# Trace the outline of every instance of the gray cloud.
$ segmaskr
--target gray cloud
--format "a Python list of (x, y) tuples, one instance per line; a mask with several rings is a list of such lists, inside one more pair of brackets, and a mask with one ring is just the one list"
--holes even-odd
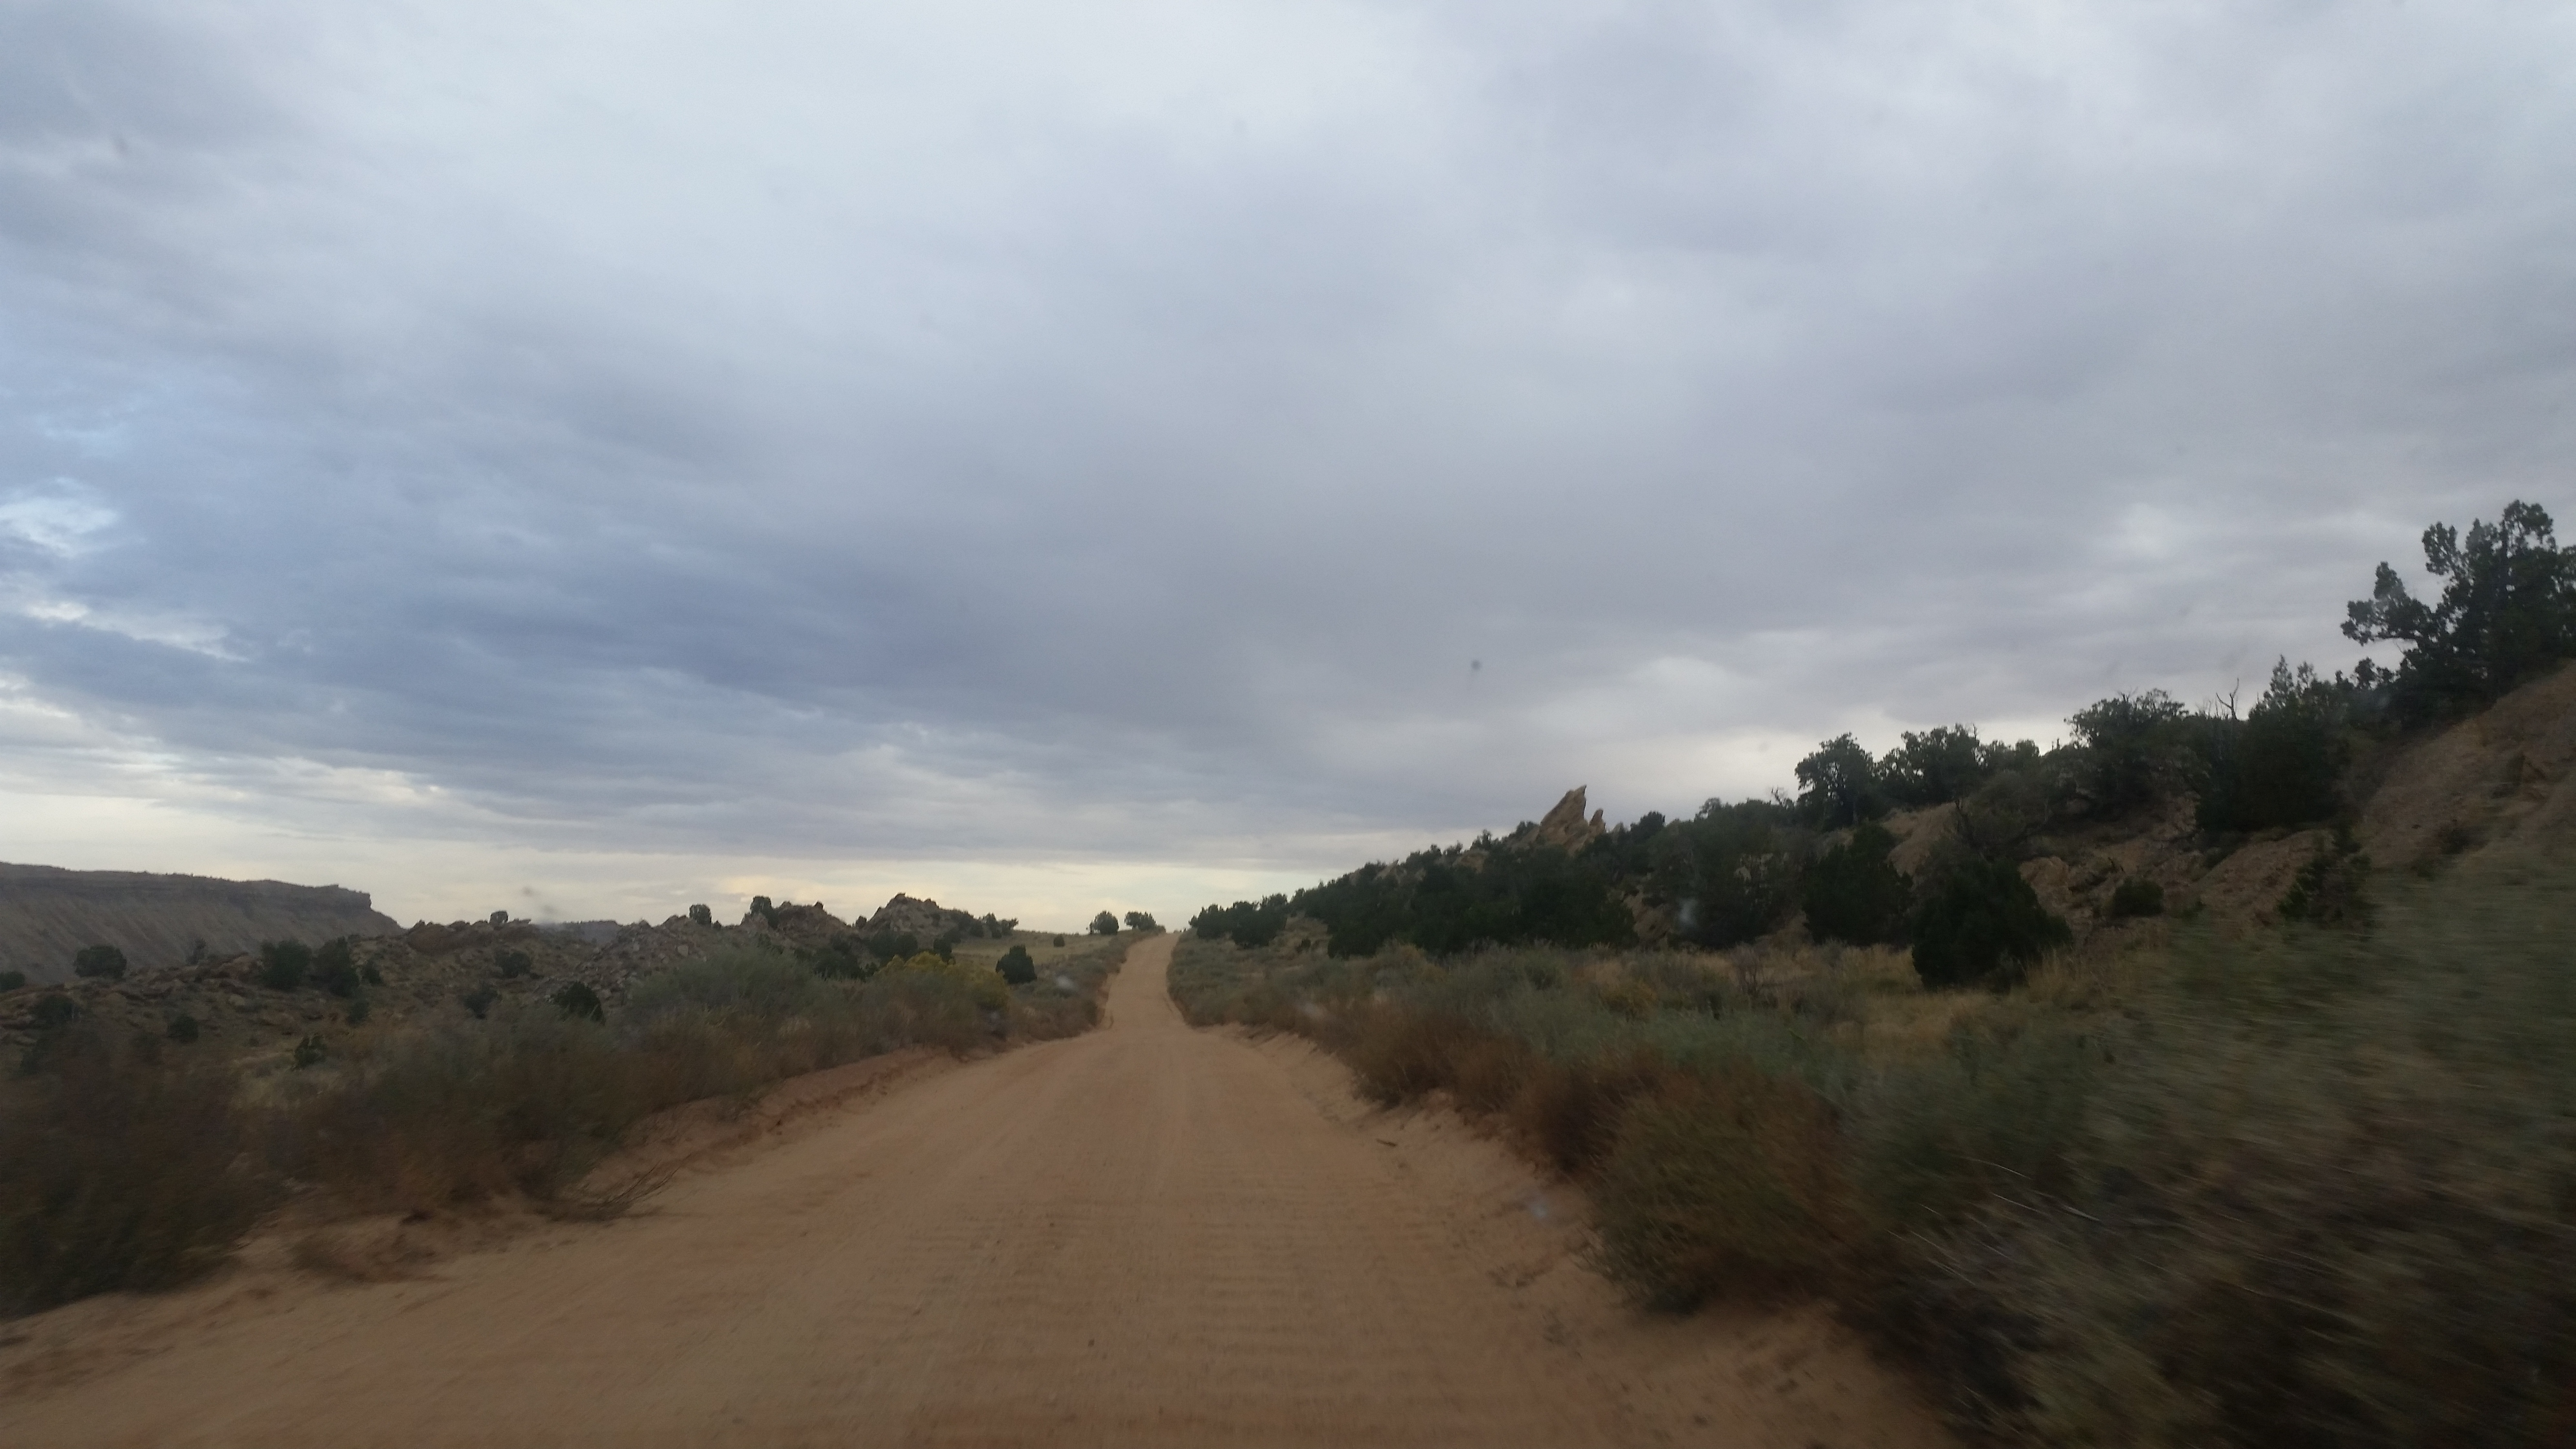
[(0, 14), (0, 664), (40, 724), (4, 725), (7, 762), (75, 792), (116, 759), (151, 756), (245, 822), (299, 820), (291, 767), (402, 781), (454, 810), (339, 800), (316, 830), (534, 843), (562, 852), (1206, 861), (1303, 876), (1369, 841), (1511, 822), (1579, 778), (1624, 812), (1784, 782), (1790, 742), (1962, 719), (2047, 723), (2113, 688), (2219, 692), (2285, 653), (2340, 663), (2339, 607), (2427, 521), (2559, 497), (2576, 341), (2576, 121), (2568, 21), (2520, 6), (1942, 9), (1895, 6), (1088, 10), (983, 5), (897, 21), (805, 9), (271, 6), (254, 20), (85, 3)]

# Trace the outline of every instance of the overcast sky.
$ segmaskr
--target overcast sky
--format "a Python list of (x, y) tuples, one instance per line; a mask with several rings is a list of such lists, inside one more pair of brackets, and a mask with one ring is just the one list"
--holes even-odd
[(864, 910), (897, 888), (1055, 924), (1107, 905), (1176, 914), (1537, 815), (1577, 782), (1616, 819), (1770, 790), (1817, 739), (1965, 721), (2047, 742), (2070, 711), (2113, 690), (2256, 691), (2276, 654), (2348, 666), (2335, 625), (2383, 557), (2420, 578), (2417, 533), (2525, 498), (2576, 513), (2576, 7), (2542, 4), (1224, 4), (169, 3), (0, 4), (0, 859), (346, 883), (398, 916), (652, 916), (763, 892)]

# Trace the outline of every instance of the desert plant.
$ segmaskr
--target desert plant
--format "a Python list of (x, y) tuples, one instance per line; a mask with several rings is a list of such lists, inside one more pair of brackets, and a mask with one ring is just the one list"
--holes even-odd
[(346, 998), (354, 995), (361, 984), (361, 975), (354, 961), (354, 938), (342, 937), (325, 943), (313, 953), (312, 976), (314, 983), (332, 995)]
[(2207, 832), (2250, 831), (2329, 818), (2341, 808), (2340, 781), (2351, 758), (2348, 729), (2354, 714), (2356, 687), (2340, 676), (2325, 681), (2307, 664), (2294, 669), (2278, 660), (2265, 693), (2242, 722), (2229, 715), (2204, 716), (2199, 732), (2204, 759), (2197, 822)]
[(1847, 840), (1825, 852), (1807, 872), (1801, 892), (1808, 930), (1816, 939), (1867, 945), (1899, 938), (1911, 899), (1911, 881), (1889, 861), (1896, 839), (1882, 826), (1870, 821), (1857, 828)]
[(86, 978), (121, 979), (127, 972), (127, 960), (120, 948), (112, 945), (100, 944), (82, 948), (75, 954), (74, 971), (76, 976)]
[(1094, 917), (1087, 930), (1091, 934), (1107, 936), (1116, 934), (1119, 929), (1119, 923), (1115, 915), (1109, 911), (1103, 910)]
[(1850, 733), (1825, 742), (1794, 766), (1799, 789), (1798, 802), (1813, 825), (1826, 830), (1846, 828), (1885, 814), (1889, 802), (1877, 776), (1877, 763)]
[(595, 991), (585, 983), (575, 981), (557, 990), (549, 999), (565, 1016), (605, 1021), (604, 1007)]
[(2117, 695), (2093, 703), (2068, 719), (2080, 747), (2077, 788), (2096, 814), (2114, 818), (2155, 802), (2182, 782), (2187, 749), (2185, 726), (2189, 711), (2160, 689)]
[(1599, 1239), (1598, 1259), (1608, 1275), (1649, 1306), (1683, 1310), (1714, 1294), (1817, 1290), (1826, 1287), (1856, 1227), (1833, 1110), (1804, 1084), (1738, 1063), (1712, 1072), (1669, 1077), (1622, 1113), (1592, 1193)]
[(191, 1014), (181, 1013), (169, 1020), (164, 1034), (170, 1041), (182, 1044), (192, 1043), (200, 1039), (201, 1025)]
[(499, 999), (498, 992), (487, 983), (477, 985), (460, 996), (459, 1001), (474, 1018), (485, 1019), (490, 1009)]
[(517, 949), (505, 949), (495, 954), (494, 962), (497, 975), (504, 980), (520, 979), (532, 974), (535, 965), (529, 952)]
[(1142, 911), (1128, 911), (1122, 918), (1127, 929), (1149, 934), (1161, 930), (1155, 919), (1150, 913)]
[(2161, 884), (2144, 878), (2130, 878), (2122, 881), (2114, 890), (2108, 904), (2108, 915), (2115, 919), (2160, 916), (2165, 911), (2165, 896)]
[(265, 1182), (242, 1166), (246, 1136), (228, 1082), (214, 1066), (170, 1067), (142, 1045), (122, 1047), (105, 1033), (84, 1027), (66, 1034), (38, 1072), (0, 1086), (0, 1315), (23, 1313), (96, 1292), (171, 1286), (214, 1266), (256, 1217), (269, 1196)]
[(2339, 828), (2319, 844), (2308, 862), (2304, 863), (2276, 908), (2281, 919), (2323, 926), (2367, 927), (2372, 917), (2368, 894), (2370, 861), (2347, 828)]
[(313, 953), (310, 947), (299, 941), (289, 939), (261, 943), (258, 982), (269, 990), (294, 991), (302, 987), (311, 968)]
[(31, 1028), (38, 1033), (54, 1031), (67, 1026), (80, 1018), (83, 1014), (78, 1004), (67, 995), (56, 992), (38, 998), (31, 1006), (29, 1016)]
[(1015, 943), (1004, 952), (995, 965), (1002, 978), (1009, 985), (1022, 986), (1034, 983), (1037, 977), (1036, 965), (1024, 945)]
[[(2378, 564), (2372, 598), (2349, 603), (2343, 632), (2356, 643), (2399, 642), (2409, 646), (2389, 682), (2393, 706), (2402, 719), (2433, 719), (2490, 701), (2576, 653), (2576, 549), (2557, 546), (2552, 519), (2542, 507), (2517, 500), (2508, 504), (2495, 524), (2474, 520), (2464, 541), (2455, 528), (2437, 522), (2421, 536), (2426, 571), (2444, 582), (2440, 599), (2429, 604), (2413, 597), (2388, 563)], [(2367, 662), (2359, 672), (2365, 688), (2382, 678)]]
[(2065, 922), (2045, 911), (2032, 888), (2009, 862), (1979, 860), (1962, 864), (1938, 885), (1919, 911), (1912, 928), (1914, 966), (1924, 986), (1935, 988), (1977, 985), (1999, 987), (2015, 983), (2046, 949), (2068, 943), (2072, 935)]

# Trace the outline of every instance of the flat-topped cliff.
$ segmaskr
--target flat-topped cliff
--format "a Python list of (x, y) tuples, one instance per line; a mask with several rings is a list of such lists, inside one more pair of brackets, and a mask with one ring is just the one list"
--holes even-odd
[(368, 893), (337, 887), (118, 871), (74, 871), (45, 866), (0, 863), (0, 969), (24, 970), (32, 982), (67, 980), (76, 951), (95, 943), (122, 949), (133, 973), (181, 965), (199, 948), (217, 955), (254, 949), (263, 940), (294, 938), (313, 944), (344, 935), (387, 935), (400, 930), (398, 923), (374, 910)]

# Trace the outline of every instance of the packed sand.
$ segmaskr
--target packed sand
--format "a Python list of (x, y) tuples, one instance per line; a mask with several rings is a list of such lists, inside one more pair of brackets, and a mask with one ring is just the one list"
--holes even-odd
[(959, 1066), (921, 1060), (859, 1072), (845, 1095), (807, 1093), (758, 1132), (731, 1131), (637, 1216), (604, 1225), (545, 1225), (430, 1255), (430, 1228), (355, 1256), (342, 1278), (259, 1259), (209, 1285), (165, 1298), (98, 1300), (0, 1328), (0, 1443), (20, 1445), (1646, 1444), (1908, 1446), (1947, 1442), (1912, 1393), (1814, 1310), (1665, 1320), (1636, 1315), (1575, 1259), (1580, 1202), (1439, 1111), (1373, 1113), (1351, 1096), (1339, 1067), (1300, 1044), (1187, 1029), (1164, 992), (1169, 936), (1134, 949), (1100, 1031)]

